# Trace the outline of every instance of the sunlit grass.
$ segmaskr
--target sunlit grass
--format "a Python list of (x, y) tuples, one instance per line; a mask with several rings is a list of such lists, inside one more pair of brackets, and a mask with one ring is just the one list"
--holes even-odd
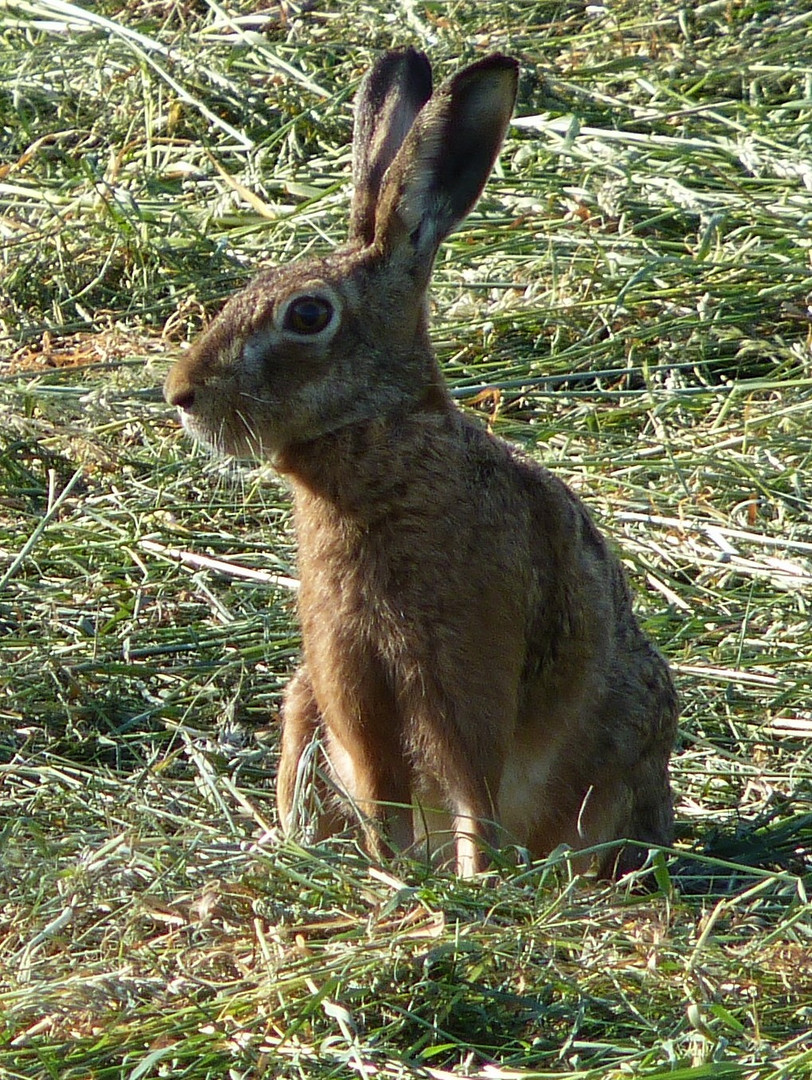
[[(224, 8), (220, 5), (7, 3), (0, 7), (0, 825), (0, 1076), (77, 1078), (374, 1076), (806, 1078), (812, 1069), (810, 850), (812, 846), (812, 410), (810, 342), (812, 179), (812, 18), (801, 2), (584, 6), (522, 0), (510, 5), (474, 0), (450, 5), (347, 3)], [(352, 91), (377, 51), (408, 40), (429, 50), (441, 75), (493, 48), (515, 53), (523, 65), (516, 125), (477, 212), (439, 253), (433, 333), (456, 397), (576, 487), (627, 563), (642, 621), (674, 665), (684, 706), (673, 769), (678, 821), (678, 849), (658, 857), (653, 894), (574, 878), (566, 851), (535, 867), (503, 866), (500, 881), (469, 884), (406, 862), (375, 869), (348, 840), (309, 851), (277, 843), (273, 794), (279, 696), (298, 656), (294, 547), (286, 490), (268, 469), (240, 470), (192, 450), (156, 389), (173, 358), (233, 290), (256, 270), (341, 243), (347, 210)]]

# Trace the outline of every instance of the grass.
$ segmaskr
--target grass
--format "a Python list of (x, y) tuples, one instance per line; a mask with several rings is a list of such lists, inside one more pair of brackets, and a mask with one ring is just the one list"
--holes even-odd
[[(812, 365), (809, 298), (812, 293), (812, 16), (800, 0), (596, 5), (556, 2), (335, 3), (260, 6), (105, 0), (87, 11), (53, 0), (6, 0), (0, 7), (0, 686), (0, 1078), (120, 1079), (281, 1077), (718, 1078), (793, 1080), (812, 1076), (812, 708)], [(190, 448), (156, 390), (174, 355), (254, 270), (341, 242), (347, 207), (351, 92), (377, 51), (407, 41), (427, 47), (442, 74), (497, 47), (520, 57), (523, 70), (516, 126), (476, 215), (444, 247), (437, 264), (435, 340), (458, 398), (577, 487), (624, 556), (646, 627), (674, 664), (684, 709), (673, 767), (679, 832), (676, 850), (656, 855), (653, 893), (576, 878), (564, 851), (535, 866), (502, 869), (500, 883), (464, 883), (407, 863), (375, 868), (347, 839), (305, 850), (274, 836), (275, 709), (297, 656), (295, 554), (286, 491), (266, 468), (237, 471)]]

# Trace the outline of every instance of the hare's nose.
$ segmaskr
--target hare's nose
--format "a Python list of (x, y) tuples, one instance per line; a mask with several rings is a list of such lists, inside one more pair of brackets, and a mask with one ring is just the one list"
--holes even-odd
[(165, 381), (163, 391), (164, 397), (168, 404), (175, 406), (186, 412), (192, 411), (195, 401), (196, 389), (183, 369), (182, 364), (178, 363), (170, 371)]
[(170, 394), (165, 393), (165, 398), (169, 404), (177, 407), (183, 411), (191, 411), (194, 405), (195, 397), (195, 392), (190, 389), (185, 391), (180, 391)]

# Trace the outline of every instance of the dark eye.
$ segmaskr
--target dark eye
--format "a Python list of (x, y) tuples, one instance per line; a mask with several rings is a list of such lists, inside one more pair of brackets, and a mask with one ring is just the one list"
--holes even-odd
[(316, 296), (303, 296), (290, 303), (285, 313), (283, 329), (302, 335), (314, 335), (324, 330), (331, 320), (333, 315), (333, 307), (326, 299)]

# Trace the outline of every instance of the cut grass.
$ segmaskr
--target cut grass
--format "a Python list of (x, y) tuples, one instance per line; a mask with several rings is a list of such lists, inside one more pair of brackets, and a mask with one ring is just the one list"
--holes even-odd
[[(0, 1076), (77, 1078), (375, 1076), (805, 1078), (812, 1074), (810, 863), (812, 859), (812, 553), (810, 295), (812, 17), (799, 2), (584, 6), (519, 0), (509, 10), (491, 0), (445, 5), (341, 3), (248, 9), (166, 3), (94, 6), (15, 2), (0, 6), (0, 274), (0, 655)], [(679, 827), (677, 851), (656, 857), (654, 894), (573, 878), (566, 851), (535, 867), (503, 866), (499, 883), (467, 883), (405, 863), (375, 868), (347, 840), (308, 850), (276, 841), (273, 796), (278, 698), (298, 655), (294, 549), (285, 490), (266, 469), (237, 471), (192, 451), (156, 389), (174, 353), (254, 270), (341, 242), (347, 210), (351, 92), (377, 50), (408, 41), (428, 48), (442, 74), (496, 47), (521, 58), (520, 116), (480, 208), (438, 257), (435, 338), (455, 395), (577, 487), (620, 550), (636, 589), (641, 617), (676, 669), (684, 710), (673, 768)]]

